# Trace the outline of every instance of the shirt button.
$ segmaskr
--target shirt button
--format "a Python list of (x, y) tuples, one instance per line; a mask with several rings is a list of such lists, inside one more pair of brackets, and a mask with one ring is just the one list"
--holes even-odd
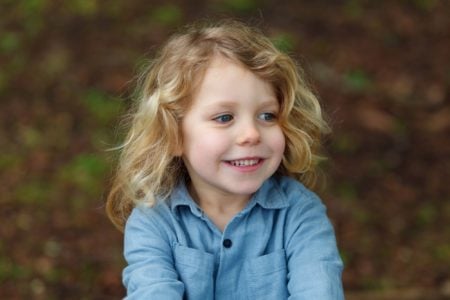
[(225, 239), (223, 242), (223, 246), (226, 248), (230, 248), (232, 245), (232, 241), (229, 239)]

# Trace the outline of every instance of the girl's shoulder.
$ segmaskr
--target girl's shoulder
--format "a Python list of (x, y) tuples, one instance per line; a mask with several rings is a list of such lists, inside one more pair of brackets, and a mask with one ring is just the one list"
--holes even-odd
[(166, 230), (175, 230), (179, 221), (180, 216), (179, 213), (179, 207), (184, 206), (188, 207), (192, 210), (195, 210), (195, 205), (187, 194), (187, 189), (182, 185), (178, 185), (167, 198), (157, 198), (156, 202), (152, 205), (147, 204), (144, 202), (137, 203), (133, 209), (126, 223), (141, 223), (142, 225), (155, 226), (159, 228), (163, 228)]
[(126, 225), (134, 224), (134, 225), (138, 224), (150, 226), (153, 224), (157, 224), (160, 226), (165, 223), (170, 222), (171, 216), (170, 209), (167, 203), (163, 201), (158, 201), (153, 205), (149, 205), (145, 203), (138, 203), (136, 204), (127, 220)]

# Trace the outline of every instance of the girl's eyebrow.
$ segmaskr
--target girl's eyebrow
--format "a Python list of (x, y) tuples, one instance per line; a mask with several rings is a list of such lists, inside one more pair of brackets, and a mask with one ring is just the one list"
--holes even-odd
[(258, 107), (260, 109), (274, 109), (278, 110), (280, 109), (280, 105), (279, 101), (275, 98), (271, 98), (269, 99), (264, 101), (259, 104)]
[(238, 106), (238, 102), (237, 101), (229, 100), (218, 100), (220, 101), (215, 101), (211, 103), (206, 104), (206, 108), (214, 109), (221, 108), (229, 109)]
[[(205, 105), (205, 108), (210, 109), (218, 109), (216, 108), (230, 109), (234, 108), (239, 105), (239, 101), (231, 100), (221, 100), (217, 101), (212, 102), (214, 103), (209, 103)], [(267, 98), (269, 99), (262, 101), (259, 105), (258, 103), (258, 107), (279, 106), (279, 101), (275, 98)]]
[(275, 105), (273, 106), (278, 106), (280, 105), (278, 100), (275, 98), (270, 98), (267, 100), (263, 101), (260, 105), (261, 107)]

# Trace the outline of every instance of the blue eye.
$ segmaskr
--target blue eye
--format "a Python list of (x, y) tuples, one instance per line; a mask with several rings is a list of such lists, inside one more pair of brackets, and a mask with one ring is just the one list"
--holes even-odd
[(264, 113), (263, 113), (259, 115), (259, 119), (260, 119), (264, 121), (270, 122), (276, 120), (276, 115), (274, 113), (270, 113), (266, 112)]
[(218, 116), (214, 118), (214, 120), (220, 123), (227, 123), (233, 120), (233, 116), (230, 114), (224, 114), (219, 116)]

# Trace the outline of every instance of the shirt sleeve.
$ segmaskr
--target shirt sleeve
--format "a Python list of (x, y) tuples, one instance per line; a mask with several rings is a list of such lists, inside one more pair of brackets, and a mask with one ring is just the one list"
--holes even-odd
[(333, 228), (327, 216), (325, 207), (317, 196), (311, 192), (307, 191), (301, 194), (297, 203), (291, 207), (287, 227), (286, 253), (288, 262), (288, 289), (290, 296), (288, 299), (293, 300), (307, 299), (338, 300), (344, 299), (341, 275), (343, 266), (337, 247)]
[(136, 299), (158, 299), (179, 300), (183, 298), (184, 289), (184, 285), (178, 278), (178, 274), (174, 266), (174, 261), (171, 246), (167, 234), (161, 228), (160, 224), (145, 211), (139, 208), (135, 208), (128, 219), (124, 233), (124, 256), (128, 264), (123, 273), (123, 281), (127, 291), (127, 296), (125, 299), (131, 300)]

